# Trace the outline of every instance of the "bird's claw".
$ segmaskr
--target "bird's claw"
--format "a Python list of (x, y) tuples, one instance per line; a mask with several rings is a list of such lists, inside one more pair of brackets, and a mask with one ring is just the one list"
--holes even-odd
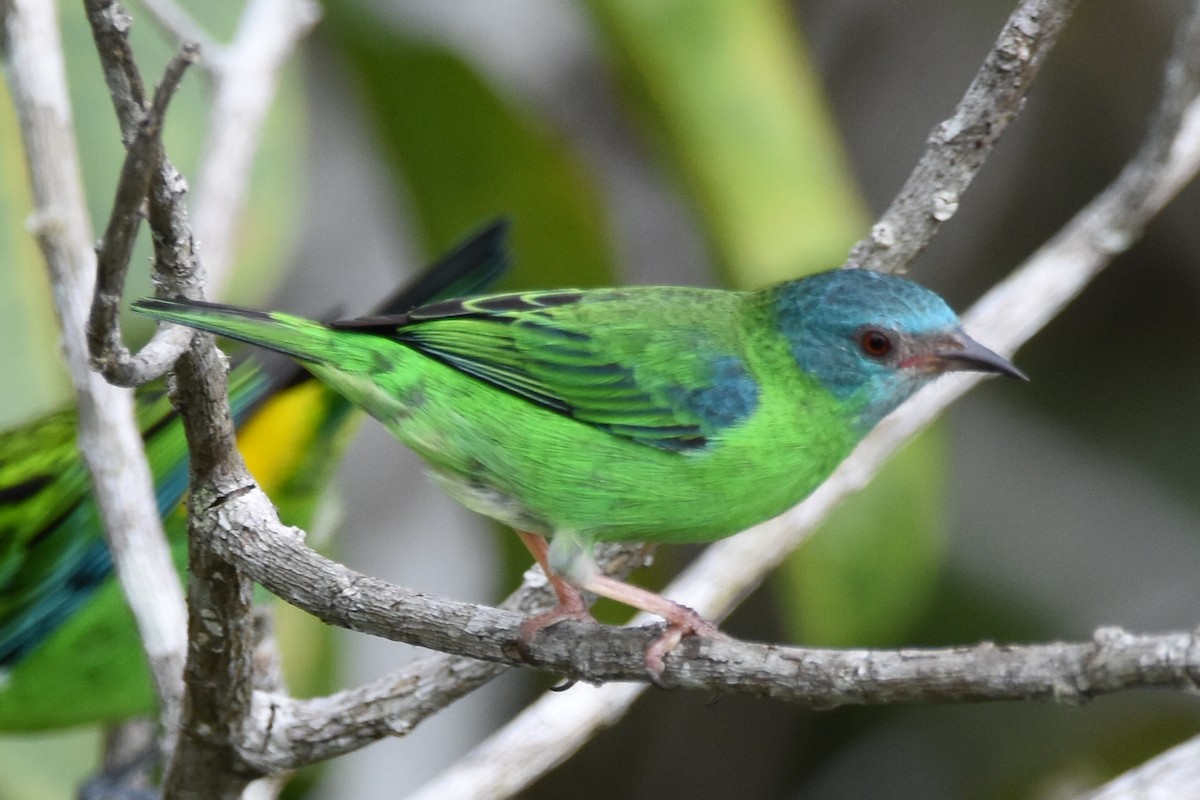
[(535, 637), (543, 630), (564, 621), (596, 622), (585, 606), (576, 607), (560, 605), (548, 610), (528, 617), (521, 624), (518, 630), (518, 637), (515, 643), (516, 651), (525, 662), (531, 664), (537, 664), (536, 660), (532, 657), (531, 645)]
[(666, 630), (648, 646), (644, 654), (644, 664), (651, 683), (657, 688), (665, 690), (673, 690), (677, 687), (666, 682), (662, 675), (665, 668), (665, 657), (677, 647), (684, 636), (698, 636), (708, 639), (728, 639), (729, 637), (695, 611), (684, 606), (680, 606), (681, 611), (674, 620), (669, 620)]

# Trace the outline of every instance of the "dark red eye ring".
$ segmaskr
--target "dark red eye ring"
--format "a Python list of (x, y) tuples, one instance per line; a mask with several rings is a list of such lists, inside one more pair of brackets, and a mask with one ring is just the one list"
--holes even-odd
[(894, 346), (891, 337), (885, 332), (875, 328), (867, 328), (859, 333), (859, 345), (863, 353), (872, 359), (882, 359), (888, 356), (892, 351)]

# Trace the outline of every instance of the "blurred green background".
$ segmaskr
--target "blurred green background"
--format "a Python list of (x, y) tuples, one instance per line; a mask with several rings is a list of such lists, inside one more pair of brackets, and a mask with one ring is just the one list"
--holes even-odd
[[(514, 219), (515, 287), (657, 282), (751, 287), (837, 265), (902, 183), (932, 127), (950, 113), (1013, 6), (1006, 0), (588, 0), (326, 0), (324, 20), (286, 76), (263, 146), (229, 299), (313, 314), (364, 311), (412, 270), (486, 218), (504, 213)], [(1085, 638), (1101, 623), (1148, 630), (1194, 627), (1200, 602), (1199, 365), (1187, 348), (1200, 307), (1200, 192), (1192, 187), (1152, 226), (1149, 235), (1018, 356), (1032, 384), (989, 383), (961, 404), (804, 547), (726, 626), (735, 636), (856, 646)], [(1076, 708), (1029, 704), (814, 712), (760, 701), (652, 691), (623, 722), (527, 793), (529, 798), (605, 798), (1070, 797), (1200, 730), (1200, 700), (1169, 693), (1130, 693)], [(1144, 129), (1182, 2), (1146, 3), (1134, 16), (1120, 0), (1083, 2), (1010, 132), (913, 275), (963, 308), (1049, 236), (1116, 174)], [(490, 603), (514, 587), (525, 560), (511, 535), (496, 532), (439, 495), (406, 451), (369, 422), (346, 460), (338, 554), (351, 565), (426, 591)], [(0, 346), (0, 426), (48, 409), (67, 398), (38, 250), (24, 232), (28, 195), (10, 103), (0, 103)], [(534, 675), (510, 674), (415, 731), (332, 763), (305, 797), (402, 797), (508, 718), (545, 683)], [(87, 185), (99, 230), (121, 157), (117, 131), (78, 4), (65, 1), (61, 10)], [(0, 800), (60, 798), (95, 764), (96, 733), (0, 738)], [(205, 82), (192, 75), (169, 117), (167, 148), (187, 173), (206, 130)], [(416, 651), (341, 632), (341, 682), (378, 676)], [(129, 2), (145, 74), (156, 75), (170, 50), (137, 4)], [(219, 38), (231, 32), (241, 3), (192, 1), (188, 6)], [(663, 550), (647, 583), (666, 580), (693, 553)], [(289, 649), (293, 662), (306, 660), (302, 641)]]

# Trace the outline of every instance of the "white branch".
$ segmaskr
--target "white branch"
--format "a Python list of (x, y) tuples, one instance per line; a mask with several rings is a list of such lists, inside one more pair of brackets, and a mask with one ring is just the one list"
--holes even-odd
[(118, 555), (117, 576), (135, 616), (159, 691), (165, 724), (175, 719), (182, 690), (182, 668), (185, 645), (185, 618), (183, 598), (158, 515), (152, 482), (133, 412), (132, 393), (109, 385), (89, 367), (85, 328), (92, 297), (95, 268), (92, 230), (86, 209), (56, 17), (56, 4), (47, 0), (8, 0), (0, 4), (0, 41), (9, 85), (20, 122), (36, 207), (29, 225), (42, 249), (52, 280), (55, 303), (63, 330), (62, 348), (75, 389), (79, 415), (79, 444), (92, 478), (110, 549)]
[(172, 0), (141, 0), (142, 5), (159, 26), (179, 40), (196, 42), (204, 53), (214, 54), (220, 50), (220, 46), (209, 34), (187, 11)]
[(208, 293), (218, 297), (231, 267), (249, 188), (249, 177), (266, 115), (275, 96), (279, 72), (297, 44), (319, 19), (320, 7), (312, 0), (253, 0), (244, 12), (233, 42), (205, 60), (216, 80), (210, 128), (197, 171), (193, 227), (208, 275)]
[(1157, 756), (1083, 796), (1078, 800), (1177, 800), (1200, 797), (1200, 737), (1195, 737)]

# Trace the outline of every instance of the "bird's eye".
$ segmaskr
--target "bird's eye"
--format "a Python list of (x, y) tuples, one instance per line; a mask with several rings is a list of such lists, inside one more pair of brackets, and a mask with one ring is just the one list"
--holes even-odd
[(885, 333), (876, 329), (867, 329), (860, 333), (859, 343), (863, 353), (872, 358), (880, 359), (886, 356), (891, 352), (893, 345), (891, 338)]

